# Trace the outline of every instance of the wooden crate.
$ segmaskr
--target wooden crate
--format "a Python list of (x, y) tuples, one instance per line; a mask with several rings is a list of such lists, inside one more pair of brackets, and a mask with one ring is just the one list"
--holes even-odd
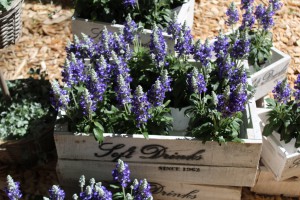
[[(97, 21), (90, 21), (87, 19), (77, 18), (75, 15), (72, 19), (72, 25), (71, 23), (72, 30), (72, 34), (74, 34), (81, 37), (81, 33), (84, 33), (97, 41), (99, 39), (101, 32), (104, 28), (105, 27), (111, 32), (119, 32), (120, 28), (123, 28), (123, 25), (117, 24), (113, 25), (110, 23), (101, 22)], [(194, 12), (194, 8), (195, 0), (189, 0), (181, 6), (174, 9), (173, 12), (176, 12), (178, 16), (177, 18), (177, 22), (183, 24), (185, 20), (187, 25), (187, 26), (191, 28), (192, 28), (193, 24)], [(148, 29), (144, 29), (144, 34), (141, 34), (140, 41), (141, 41), (143, 45), (149, 45), (150, 39), (150, 35), (152, 31)], [(165, 38), (167, 43), (168, 49), (173, 49), (174, 44), (174, 40), (171, 39), (170, 34), (169, 36), (166, 32), (162, 32)]]
[(286, 72), (290, 62), (291, 58), (290, 56), (282, 52), (274, 47), (271, 48), (272, 53), (272, 57), (269, 63), (264, 68), (257, 72), (255, 72), (251, 75), (251, 79), (254, 87), (256, 88), (255, 95), (254, 95), (256, 100), (257, 100), (265, 96), (270, 92), (271, 92), (278, 81), (283, 80), (286, 76)]
[[(267, 137), (263, 136), (262, 159), (262, 161), (266, 167), (270, 169), (273, 173), (277, 181), (285, 180), (294, 176), (300, 176), (300, 154), (294, 146), (295, 142), (295, 139), (292, 139), (290, 143), (285, 144), (285, 141), (280, 141), (280, 134), (274, 131), (271, 136)], [(261, 125), (262, 130), (265, 123), (267, 123), (267, 115), (268, 109), (258, 109), (258, 114), (261, 120), (262, 120)]]
[(253, 192), (261, 194), (276, 195), (280, 195), (292, 197), (299, 197), (300, 195), (300, 178), (296, 176), (283, 181), (276, 181), (274, 177), (274, 174), (264, 166), (260, 166), (260, 170), (257, 181), (255, 185), (251, 190)]
[[(204, 185), (190, 184), (186, 184), (175, 182), (149, 182), (151, 186), (151, 192), (155, 200), (181, 200), (185, 199), (208, 200), (241, 200), (241, 193), (242, 187), (223, 187)], [(66, 199), (71, 199), (72, 195), (75, 193), (79, 194), (80, 189), (78, 184), (73, 187), (66, 186), (66, 187), (62, 186), (62, 187), (66, 193)], [(104, 187), (108, 183), (103, 183)], [(102, 180), (95, 179), (97, 182)], [(108, 185), (107, 189), (111, 191)]]
[(195, 138), (180, 136), (166, 136), (150, 135), (149, 140), (144, 139), (142, 135), (129, 135), (105, 134), (105, 138), (104, 143), (98, 144), (92, 136), (75, 135), (69, 132), (65, 132), (56, 130), (54, 135), (58, 157), (58, 165), (57, 170), (64, 179), (74, 181), (83, 173), (98, 174), (104, 174), (103, 171), (107, 172), (107, 178), (111, 179), (111, 169), (119, 158), (129, 163), (132, 170), (133, 175), (139, 178), (153, 179), (153, 181), (179, 181), (183, 183), (198, 184), (220, 185), (225, 186), (253, 186), (254, 184), (261, 152), (262, 141), (260, 128), (258, 125), (258, 118), (255, 112), (255, 102), (253, 99), (247, 106), (247, 113), (244, 122), (246, 132), (244, 136), (244, 143), (237, 143), (231, 142), (221, 145), (214, 141), (203, 143)]

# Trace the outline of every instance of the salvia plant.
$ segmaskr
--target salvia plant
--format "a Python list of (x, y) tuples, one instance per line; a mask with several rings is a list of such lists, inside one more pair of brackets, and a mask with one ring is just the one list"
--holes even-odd
[(215, 140), (220, 142), (233, 141), (238, 141), (242, 113), (249, 99), (251, 87), (247, 83), (246, 68), (242, 60), (247, 58), (250, 49), (248, 39), (242, 32), (232, 44), (229, 37), (220, 33), (213, 44), (207, 40), (203, 43), (199, 40), (194, 42), (190, 30), (185, 24), (181, 25), (174, 21), (170, 22), (167, 31), (169, 35), (174, 41), (174, 46), (169, 47), (160, 27), (154, 26), (149, 45), (142, 46), (139, 37), (138, 26), (131, 18), (127, 18), (123, 29), (118, 33), (111, 33), (104, 29), (101, 35), (99, 42), (95, 42), (84, 34), (81, 39), (75, 36), (74, 41), (67, 46), (67, 58), (62, 70), (63, 82), (62, 86), (54, 80), (53, 85), (53, 94), (52, 101), (57, 110), (63, 111), (62, 121), (68, 122), (70, 131), (82, 133), (94, 133), (95, 138), (99, 141), (103, 141), (103, 132), (113, 133), (142, 134), (147, 138), (149, 134), (168, 134), (172, 129), (172, 117), (170, 113), (170, 107), (181, 108), (192, 105), (187, 114), (191, 119), (188, 134), (204, 141)]
[[(243, 19), (240, 19), (239, 11), (234, 3), (232, 2), (229, 7), (226, 13), (227, 17), (226, 24), (232, 28), (232, 33), (229, 35), (233, 42), (235, 37), (239, 34), (244, 35), (244, 38), (248, 38), (248, 42), (250, 42), (250, 46), (247, 48), (250, 48), (248, 59), (249, 64), (253, 66), (256, 71), (260, 70), (266, 62), (270, 60), (272, 55), (271, 48), (274, 45), (272, 40), (273, 36), (271, 31), (273, 26), (275, 25), (274, 18), (276, 12), (280, 10), (283, 5), (279, 0), (270, 0), (268, 5), (259, 4), (258, 6), (254, 7), (254, 0), (241, 0), (241, 6), (240, 11)], [(239, 27), (237, 27), (239, 20), (241, 23)], [(245, 41), (234, 41), (239, 43)]]
[(123, 24), (127, 15), (130, 14), (135, 21), (138, 22), (146, 28), (151, 28), (155, 24), (159, 24), (160, 28), (164, 28), (171, 20), (172, 9), (182, 5), (187, 0), (122, 0), (86, 0), (75, 0), (75, 12), (78, 17), (101, 21), (110, 23), (115, 22), (113, 23)]
[(282, 140), (286, 143), (289, 143), (294, 137), (296, 140), (295, 146), (296, 148), (300, 147), (300, 107), (299, 109), (300, 101), (300, 75), (298, 75), (296, 80), (294, 83), (294, 88), (291, 88), (286, 79), (277, 83), (272, 92), (273, 92), (274, 98), (270, 98), (266, 99), (267, 104), (267, 108), (272, 109), (268, 113), (268, 121), (263, 130), (263, 135), (267, 136), (271, 135), (275, 131), (280, 134), (280, 140)]
[[(80, 194), (73, 194), (72, 199), (75, 200), (110, 200), (114, 199), (133, 200), (153, 200), (150, 183), (148, 183), (146, 179), (139, 180), (135, 179), (132, 181), (130, 178), (130, 172), (128, 164), (119, 159), (114, 170), (112, 172), (114, 183), (113, 185), (105, 186), (100, 182), (98, 182), (92, 177), (87, 185), (84, 174), (79, 179)], [(20, 189), (20, 182), (15, 182), (9, 174), (7, 177), (7, 186), (4, 190), (9, 200), (18, 200), (22, 199), (22, 193)], [(43, 200), (64, 200), (66, 195), (63, 189), (57, 185), (53, 185), (49, 190), (49, 197), (44, 197)], [(109, 188), (113, 190), (111, 192)]]

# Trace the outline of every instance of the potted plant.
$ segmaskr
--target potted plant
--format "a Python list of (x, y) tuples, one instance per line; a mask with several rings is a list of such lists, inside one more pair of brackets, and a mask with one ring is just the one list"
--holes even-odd
[(11, 44), (15, 44), (15, 43), (19, 38), (21, 34), (22, 30), (22, 22), (21, 18), (22, 10), (22, 5), (23, 1), (21, 0), (4, 0), (0, 2), (0, 49), (5, 47)]
[(264, 142), (262, 154), (262, 159), (266, 167), (270, 168), (277, 180), (283, 180), (300, 174), (299, 168), (297, 168), (300, 155), (297, 149), (300, 145), (299, 140), (299, 126), (300, 122), (299, 120), (300, 112), (299, 108), (300, 80), (300, 74), (294, 84), (294, 88), (293, 91), (285, 79), (277, 84), (272, 92), (274, 93), (274, 99), (266, 99), (268, 109), (261, 109), (259, 116), (264, 124), (263, 134), (264, 136)]
[[(167, 27), (168, 23), (172, 21), (172, 17), (175, 17), (178, 23), (182, 24), (185, 22), (190, 29), (193, 25), (194, 9), (194, 0), (176, 0), (140, 1), (136, 0), (130, 1), (126, 0), (110, 1), (91, 1), (77, 0), (75, 4), (75, 13), (72, 22), (72, 33), (76, 35), (80, 35), (84, 33), (97, 41), (105, 25), (110, 32), (118, 32), (128, 20), (125, 18), (131, 17), (137, 24), (137, 26), (147, 28), (142, 32), (144, 33), (141, 37), (141, 42), (147, 44), (149, 41), (149, 37), (152, 32), (148, 29), (152, 29), (154, 23), (162, 29)], [(164, 33), (165, 37), (167, 37), (166, 31)]]
[[(236, 26), (239, 19), (239, 13), (234, 3), (231, 3), (226, 13), (228, 17), (226, 24), (232, 27), (232, 30), (228, 37), (234, 38), (238, 36), (238, 34), (246, 34), (251, 45), (248, 60), (250, 73), (253, 85), (256, 89), (255, 96), (256, 100), (257, 100), (267, 95), (273, 88), (273, 84), (280, 80), (284, 79), (290, 60), (290, 56), (282, 52), (273, 46), (273, 35), (271, 31), (272, 28), (275, 24), (273, 18), (275, 14), (284, 5), (278, 0), (270, 0), (267, 6), (260, 4), (254, 9), (253, 0), (248, 0), (246, 1), (241, 1), (241, 9), (243, 12), (241, 25), (237, 28)], [(256, 26), (254, 21), (258, 22)]]
[[(154, 181), (162, 180), (169, 176), (169, 181), (175, 181), (180, 177), (184, 178), (184, 182), (191, 183), (238, 186), (243, 185), (253, 185), (261, 150), (261, 137), (254, 109), (253, 100), (249, 100), (248, 85), (245, 68), (240, 60), (246, 55), (240, 54), (234, 58), (230, 56), (240, 48), (236, 46), (230, 46), (225, 36), (220, 34), (217, 38), (213, 48), (208, 41), (202, 43), (198, 40), (194, 45), (190, 31), (186, 26), (181, 26), (177, 23), (172, 23), (168, 29), (176, 42), (173, 48), (177, 54), (168, 52), (167, 46), (161, 30), (155, 25), (148, 48), (140, 44), (139, 39), (130, 32), (123, 32), (123, 34), (111, 34), (105, 28), (102, 33), (99, 42), (95, 44), (91, 38), (83, 35), (83, 40), (77, 39), (67, 47), (67, 59), (62, 71), (63, 79), (63, 85), (53, 82), (54, 105), (58, 110), (63, 111), (56, 126), (55, 139), (59, 159), (57, 170), (63, 180), (74, 181), (69, 174), (77, 174), (84, 163), (86, 171), (103, 170), (119, 158), (127, 159), (135, 167), (144, 166), (150, 179)], [(186, 136), (172, 136), (172, 116), (169, 111), (171, 106), (178, 108), (191, 107), (187, 111), (187, 115), (192, 119)], [(241, 176), (238, 181), (232, 179), (230, 173), (220, 174), (222, 170), (229, 170), (237, 176)], [(210, 179), (204, 175), (208, 170), (215, 177)], [(135, 170), (138, 178), (143, 172)], [(129, 46), (131, 41), (134, 46), (133, 51)], [(72, 169), (69, 173), (65, 172), (71, 165)], [(242, 177), (244, 173), (249, 173), (248, 177)], [(213, 51), (217, 55), (214, 60)], [(178, 172), (180, 176), (172, 176)], [(223, 176), (222, 180), (215, 176)], [(208, 114), (212, 110), (212, 115)]]
[(23, 79), (11, 81), (7, 81), (8, 88), (12, 97), (8, 98), (5, 98), (2, 91), (0, 91), (1, 96), (0, 109), (0, 117), (1, 115), (0, 124), (0, 163), (33, 164), (39, 161), (46, 161), (47, 157), (54, 153), (55, 146), (53, 138), (53, 134), (54, 122), (56, 118), (55, 110), (51, 106), (49, 99), (50, 83), (44, 79), (44, 75), (39, 79)]

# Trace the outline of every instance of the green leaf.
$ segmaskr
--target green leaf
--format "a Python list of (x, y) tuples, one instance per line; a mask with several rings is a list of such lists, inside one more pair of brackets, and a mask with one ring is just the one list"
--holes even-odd
[(97, 127), (96, 127), (92, 129), (94, 130), (93, 131), (95, 139), (99, 142), (102, 142), (104, 140), (104, 136), (103, 135), (104, 131)]

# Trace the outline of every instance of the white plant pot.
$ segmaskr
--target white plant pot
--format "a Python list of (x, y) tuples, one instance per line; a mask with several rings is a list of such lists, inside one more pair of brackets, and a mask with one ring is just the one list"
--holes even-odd
[(181, 132), (182, 135), (184, 135), (187, 129), (189, 122), (190, 119), (184, 114), (186, 110), (190, 108), (190, 106), (189, 106), (179, 109), (180, 108), (175, 108), (171, 107), (170, 109), (171, 111), (171, 115), (173, 119), (173, 132)]

